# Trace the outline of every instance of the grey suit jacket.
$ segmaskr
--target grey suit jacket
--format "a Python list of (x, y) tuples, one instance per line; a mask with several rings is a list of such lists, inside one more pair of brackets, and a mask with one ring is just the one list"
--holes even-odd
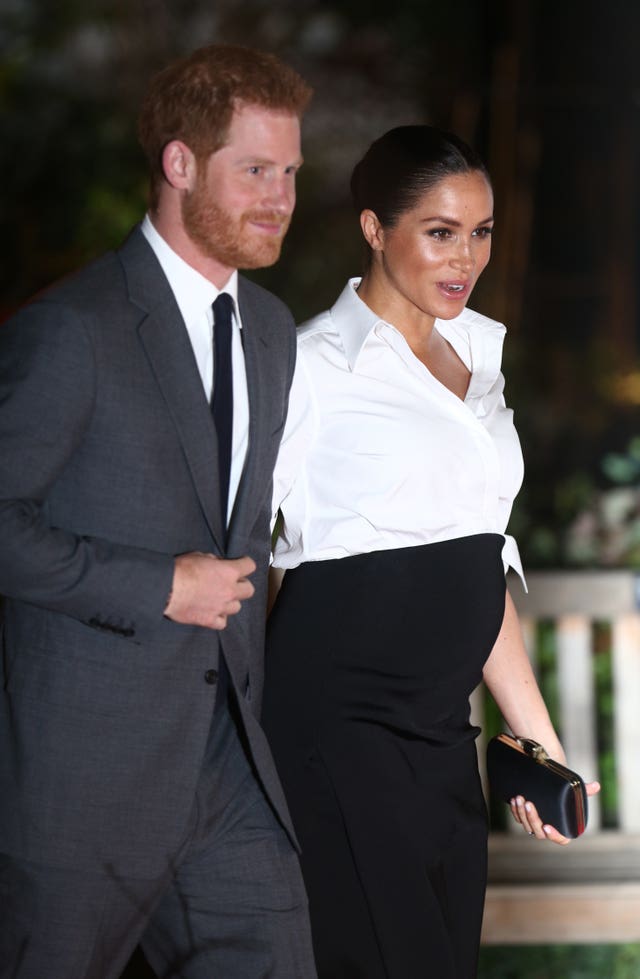
[[(220, 517), (215, 430), (184, 324), (164, 274), (139, 228), (122, 247), (40, 296), (0, 328), (0, 593), (6, 596), (3, 629), (3, 688), (0, 706), (0, 849), (31, 860), (76, 867), (110, 866), (116, 872), (152, 877), (162, 870), (185, 835), (217, 690), (204, 677), (218, 666), (221, 646), (239, 699), (243, 722), (257, 772), (283, 824), (294, 839), (284, 799), (259, 722), (272, 474), (284, 422), (295, 355), (295, 330), (289, 311), (272, 295), (240, 277), (239, 292), (250, 403), (249, 448), (224, 552)], [(162, 616), (172, 581), (174, 555), (194, 550), (254, 558), (256, 593), (222, 633), (173, 623)]]

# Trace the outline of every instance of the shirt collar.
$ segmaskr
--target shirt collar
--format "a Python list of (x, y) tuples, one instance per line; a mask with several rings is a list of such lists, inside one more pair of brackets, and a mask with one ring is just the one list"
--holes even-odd
[(210, 312), (212, 304), (222, 290), (232, 296), (237, 316), (238, 272), (234, 271), (221, 291), (215, 285), (180, 257), (159, 233), (147, 213), (142, 224), (141, 229), (154, 252), (169, 282), (184, 320), (187, 325), (197, 321), (204, 311)]
[[(503, 340), (506, 331), (503, 325), (465, 307), (459, 315), (451, 320), (436, 319), (435, 327), (452, 345), (471, 373), (470, 387), (466, 397), (481, 397), (493, 385), (500, 370)], [(361, 281), (360, 277), (350, 278), (331, 310), (332, 321), (339, 335), (350, 370), (355, 371), (358, 358), (366, 342), (378, 325), (386, 327), (397, 332), (394, 326), (378, 316), (359, 297), (356, 290)]]
[(359, 354), (368, 338), (378, 323), (386, 323), (372, 311), (359, 297), (356, 290), (362, 280), (359, 276), (350, 279), (331, 310), (332, 319), (340, 338), (350, 369), (354, 371)]

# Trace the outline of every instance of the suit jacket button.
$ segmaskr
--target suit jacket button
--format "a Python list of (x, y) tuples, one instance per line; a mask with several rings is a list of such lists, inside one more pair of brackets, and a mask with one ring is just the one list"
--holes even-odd
[(214, 669), (210, 669), (205, 672), (204, 677), (207, 684), (213, 685), (217, 683), (218, 677), (218, 671)]

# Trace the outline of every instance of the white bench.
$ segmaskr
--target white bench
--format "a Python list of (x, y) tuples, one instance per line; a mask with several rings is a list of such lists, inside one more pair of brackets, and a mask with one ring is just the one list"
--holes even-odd
[[(610, 622), (613, 676), (615, 762), (618, 793), (617, 829), (601, 829), (600, 807), (597, 798), (590, 799), (589, 826), (584, 836), (564, 849), (535, 841), (518, 831), (491, 834), (489, 846), (489, 883), (483, 930), (484, 944), (516, 944), (640, 942), (640, 612), (640, 577), (628, 571), (542, 572), (528, 574), (529, 595), (524, 595), (517, 581), (510, 588), (521, 616), (527, 647), (535, 667), (536, 623), (540, 620), (553, 620), (555, 629), (560, 711), (563, 741), (569, 765), (589, 779), (598, 777), (595, 688), (593, 674), (592, 623), (603, 620)], [(473, 697), (473, 719), (482, 725), (484, 692), (480, 687)], [(479, 742), (481, 769), (484, 757), (484, 744)]]

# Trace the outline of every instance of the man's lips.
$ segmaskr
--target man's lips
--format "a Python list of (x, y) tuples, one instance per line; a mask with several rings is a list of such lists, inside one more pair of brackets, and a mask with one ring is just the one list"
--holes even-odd
[(268, 213), (270, 214), (252, 214), (247, 217), (247, 221), (253, 226), (266, 234), (277, 235), (284, 234), (288, 227), (290, 218)]

